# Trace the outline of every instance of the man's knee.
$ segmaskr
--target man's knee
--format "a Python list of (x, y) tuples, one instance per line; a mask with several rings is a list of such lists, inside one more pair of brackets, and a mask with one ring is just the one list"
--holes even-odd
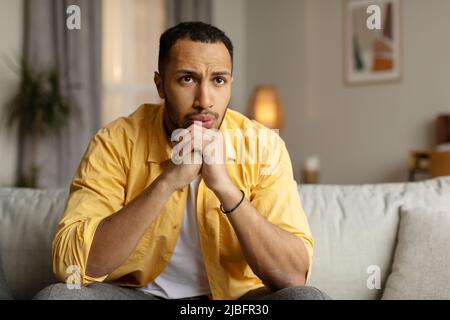
[(70, 290), (65, 283), (57, 283), (48, 286), (43, 289), (36, 294), (33, 298), (33, 300), (55, 300), (62, 299), (64, 299), (59, 297), (68, 295), (64, 292), (67, 290)]
[(329, 296), (320, 290), (314, 287), (310, 286), (295, 286), (291, 287), (287, 287), (276, 292), (273, 295), (272, 299), (283, 300), (332, 300)]
[(80, 286), (82, 287), (71, 287), (64, 283), (57, 283), (49, 286), (45, 288), (36, 294), (33, 298), (33, 300), (84, 300), (97, 299), (95, 292), (91, 287)]

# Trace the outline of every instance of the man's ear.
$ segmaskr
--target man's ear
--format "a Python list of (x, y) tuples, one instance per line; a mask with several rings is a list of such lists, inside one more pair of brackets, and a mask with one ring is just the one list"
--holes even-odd
[(159, 96), (161, 99), (165, 99), (165, 97), (163, 87), (163, 80), (160, 74), (156, 71), (155, 70), (154, 76), (154, 80)]

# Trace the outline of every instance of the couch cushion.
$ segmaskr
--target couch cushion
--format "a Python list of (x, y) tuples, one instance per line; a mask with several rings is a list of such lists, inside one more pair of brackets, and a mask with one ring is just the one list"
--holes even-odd
[(0, 300), (7, 300), (12, 299), (12, 296), (9, 288), (6, 282), (6, 280), (3, 271), (3, 267), (1, 255), (1, 251), (0, 253)]
[(2, 254), (5, 276), (14, 297), (20, 299), (30, 298), (41, 289), (56, 281), (52, 272), (51, 244), (56, 226), (63, 212), (68, 194), (66, 190), (54, 190), (8, 189), (0, 189), (0, 250)]
[(449, 270), (450, 262), (450, 210), (440, 210), (420, 207), (410, 208), (405, 207), (401, 211), (400, 225), (392, 272), (388, 278), (382, 299), (412, 299), (417, 300), (430, 299), (450, 299), (450, 274)]
[[(450, 177), (445, 177), (421, 182), (365, 185), (301, 185), (300, 191), (304, 209), (309, 221), (315, 243), (313, 265), (309, 284), (315, 286), (329, 294), (333, 299), (379, 299), (391, 267), (398, 228), (400, 207), (405, 204), (435, 207), (450, 207)], [(381, 274), (381, 285), (380, 289), (367, 286), (368, 278), (374, 274), (374, 270), (379, 270)]]

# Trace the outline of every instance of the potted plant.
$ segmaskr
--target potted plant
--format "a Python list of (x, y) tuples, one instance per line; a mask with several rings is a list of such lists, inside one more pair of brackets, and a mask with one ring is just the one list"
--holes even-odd
[(38, 71), (32, 68), (25, 59), (21, 59), (18, 68), (13, 68), (17, 73), (20, 79), (19, 89), (11, 96), (6, 105), (4, 118), (8, 127), (11, 128), (17, 124), (19, 141), (19, 155), (25, 155), (25, 146), (24, 141), (29, 141), (32, 149), (26, 155), (30, 157), (29, 168), (19, 168), (16, 184), (19, 187), (27, 187), (34, 188), (38, 187), (39, 175), (39, 167), (37, 163), (37, 153), (39, 145), (43, 138), (50, 135), (58, 135), (68, 123), (70, 118), (78, 109), (69, 101), (68, 97), (63, 96), (60, 86), (60, 79), (58, 71), (55, 67), (50, 68), (46, 70)]

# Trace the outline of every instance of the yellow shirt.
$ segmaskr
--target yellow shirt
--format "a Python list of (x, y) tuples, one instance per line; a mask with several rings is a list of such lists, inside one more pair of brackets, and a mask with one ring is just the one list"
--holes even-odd
[[(82, 285), (97, 281), (105, 281), (124, 286), (143, 286), (155, 279), (169, 263), (179, 234), (187, 199), (188, 187), (173, 193), (158, 216), (142, 237), (134, 251), (123, 265), (110, 274), (97, 278), (91, 278), (85, 274), (88, 255), (96, 229), (101, 220), (118, 211), (136, 197), (164, 171), (163, 162), (171, 158), (172, 149), (163, 129), (163, 105), (141, 105), (130, 117), (118, 119), (99, 131), (90, 143), (73, 180), (67, 205), (53, 241), (53, 269), (59, 280), (64, 281), (70, 276), (74, 265), (80, 272)], [(236, 139), (227, 140), (227, 170), (235, 185), (244, 192), (255, 208), (270, 222), (302, 239), (308, 251), (311, 269), (313, 246), (313, 241), (307, 220), (301, 205), (296, 183), (293, 178), (291, 162), (283, 141), (276, 134), (279, 152), (270, 150), (274, 160), (270, 160), (271, 172), (261, 174), (267, 166), (264, 161), (244, 161)], [(220, 201), (201, 179), (198, 190), (197, 210), (201, 247), (211, 291), (210, 299), (236, 299), (251, 290), (263, 286), (262, 282), (252, 271), (245, 259), (238, 240), (228, 219), (219, 209)], [(222, 133), (238, 130), (265, 129), (262, 125), (245, 117), (238, 112), (228, 109), (220, 129)], [(251, 152), (251, 145), (248, 141), (243, 145), (244, 151)]]

